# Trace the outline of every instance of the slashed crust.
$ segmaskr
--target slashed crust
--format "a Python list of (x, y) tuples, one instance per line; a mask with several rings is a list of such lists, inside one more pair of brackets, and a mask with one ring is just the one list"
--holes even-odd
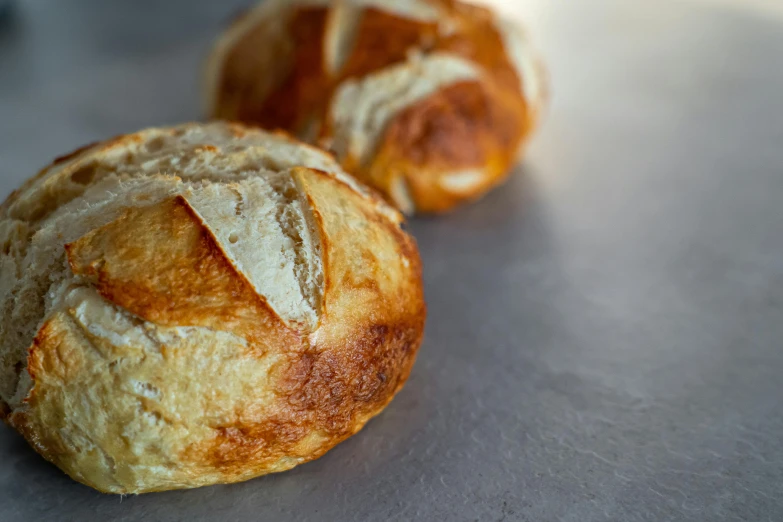
[[(57, 294), (33, 337), (22, 372), (30, 384), (19, 406), (0, 400), (4, 417), (38, 452), (75, 479), (106, 493), (137, 493), (229, 483), (287, 469), (316, 458), (358, 431), (387, 405), (407, 380), (422, 338), (425, 316), (420, 260), (414, 240), (401, 230), (398, 216), (369, 193), (357, 190), (351, 179), (310, 167), (282, 170), (307, 206), (319, 243), (323, 277), (317, 324), (309, 326), (285, 320), (253, 285), (218, 240), (211, 222), (205, 222), (187, 199), (206, 182), (169, 181), (177, 188), (167, 195), (141, 194), (111, 214), (110, 220), (61, 245), (65, 274), (62, 282), (48, 291)], [(221, 126), (206, 133), (236, 133), (235, 139), (269, 144), (264, 133), (235, 126)], [(6, 202), (4, 219), (21, 197), (31, 197), (39, 183), (54, 183), (44, 175)], [(101, 149), (100, 145), (60, 161), (59, 169)], [(218, 156), (239, 144), (213, 139)], [(170, 131), (142, 133), (141, 144)], [(79, 209), (79, 199), (93, 194), (89, 190), (66, 204)], [(132, 190), (133, 184), (125, 180), (115, 190)], [(61, 208), (45, 219), (64, 219)], [(281, 176), (261, 170), (256, 176)], [(222, 183), (220, 174), (207, 183)]]
[[(209, 61), (208, 80), (218, 86), (208, 94), (211, 117), (233, 118), (271, 128), (283, 128), (335, 151), (344, 168), (373, 186), (404, 212), (445, 212), (478, 197), (505, 178), (536, 127), (548, 96), (546, 72), (523, 31), (484, 7), (453, 0), (411, 0), (398, 5), (372, 0), (326, 0), (315, 3), (279, 3), (252, 22), (229, 27), (220, 42), (230, 39), (233, 45), (218, 44)], [(465, 80), (445, 76), (437, 80), (423, 100), (412, 96), (405, 104), (399, 104), (400, 82), (418, 83), (417, 64), (433, 55), (446, 55), (478, 69), (475, 87), (454, 86)], [(434, 105), (452, 102), (450, 120), (459, 124), (425, 136), (413, 129), (406, 135), (400, 129), (409, 128), (413, 113), (431, 111)], [(369, 143), (334, 148), (349, 123), (335, 115), (353, 112), (369, 126), (360, 139)], [(506, 111), (506, 116), (499, 126), (488, 125), (482, 114), (464, 110), (470, 96), (454, 92), (482, 89), (483, 103), (491, 112)], [(470, 141), (480, 142), (485, 152), (467, 160), (459, 150), (465, 143), (465, 128), (471, 128)], [(368, 148), (371, 161), (361, 161), (348, 149)], [(353, 84), (371, 84), (366, 90), (352, 90), (349, 97), (340, 95)], [(413, 150), (407, 146), (415, 139), (434, 139), (437, 143), (418, 142)], [(264, 58), (270, 48), (282, 49), (274, 58)], [(428, 150), (429, 161), (420, 162), (422, 150)]]

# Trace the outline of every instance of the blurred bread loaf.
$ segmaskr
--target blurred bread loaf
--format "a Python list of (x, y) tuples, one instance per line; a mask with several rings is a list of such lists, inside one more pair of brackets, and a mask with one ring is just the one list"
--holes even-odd
[(454, 0), (266, 0), (237, 20), (217, 42), (207, 65), (206, 94), (209, 114), (215, 118), (238, 120), (270, 128), (283, 128), (303, 139), (332, 149), (345, 169), (377, 188), (404, 212), (442, 212), (476, 198), (504, 179), (536, 126), (546, 98), (545, 73), (523, 30), (485, 8)]
[(421, 339), (425, 315), (418, 252), (414, 241), (400, 229), (400, 215), (345, 174), (329, 155), (281, 135), (218, 123), (146, 130), (92, 145), (60, 158), (9, 197), (0, 209), (0, 306), (0, 416), (21, 433), (37, 451), (75, 479), (106, 493), (138, 493), (234, 482), (290, 468), (318, 457), (355, 432), (386, 406), (408, 377)]

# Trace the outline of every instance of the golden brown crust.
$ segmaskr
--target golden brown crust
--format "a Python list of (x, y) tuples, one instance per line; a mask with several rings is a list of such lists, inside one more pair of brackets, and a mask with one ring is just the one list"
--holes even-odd
[[(189, 449), (189, 458), (206, 461), (223, 471), (227, 480), (246, 472), (249, 461), (262, 457), (265, 466), (295, 457), (292, 465), (319, 457), (329, 448), (357, 432), (386, 406), (408, 378), (421, 340), (426, 313), (421, 284), (421, 264), (415, 244), (412, 239), (357, 199), (353, 191), (327, 174), (301, 168), (295, 175), (313, 205), (324, 248), (325, 298), (323, 315), (316, 339), (304, 352), (292, 354), (275, 370), (277, 401), (274, 415), (261, 423), (247, 422), (221, 426), (217, 437), (204, 447)], [(404, 263), (394, 268), (367, 261), (377, 256), (373, 251), (388, 255), (395, 253)], [(345, 234), (345, 225), (366, 219), (373, 224), (363, 233)], [(337, 214), (329, 211), (332, 205), (341, 209), (344, 222), (336, 219)]]
[(255, 347), (298, 343), (294, 335), (286, 330), (283, 322), (228, 260), (212, 235), (181, 195), (155, 206), (129, 209), (117, 220), (65, 246), (73, 273), (90, 279), (103, 297), (145, 320), (164, 326), (197, 326), (225, 330), (247, 339)]
[[(435, 213), (447, 211), (462, 203), (473, 199), (501, 180), (515, 160), (514, 154), (524, 134), (525, 108), (514, 98), (491, 92), (489, 85), (478, 82), (459, 82), (443, 89), (436, 94), (403, 111), (387, 128), (370, 166), (361, 170), (363, 177), (371, 179), (374, 185), (384, 187), (390, 192), (393, 181), (400, 177), (405, 179), (420, 211)], [(452, 172), (463, 170), (475, 169), (483, 172), (481, 185), (463, 193), (448, 189), (443, 182), (443, 177)]]
[[(75, 352), (67, 331), (59, 327), (59, 320), (55, 318), (44, 324), (36, 336), (29, 351), (27, 371), (33, 381), (44, 375), (57, 375), (59, 379), (66, 380), (73, 377), (82, 365)], [(37, 452), (49, 461), (57, 463), (59, 455), (67, 455), (68, 451), (63, 445), (60, 439), (47, 429), (33, 423), (31, 411), (36, 411), (39, 403), (46, 400), (47, 389), (42, 386), (40, 390), (33, 389), (25, 400), (26, 410), (14, 412), (9, 418), (11, 426), (24, 436)]]
[(487, 8), (460, 2), (449, 2), (449, 6), (456, 28), (448, 35), (438, 40), (433, 50), (453, 53), (480, 65), (487, 70), (498, 83), (504, 88), (521, 94), (519, 73), (511, 60), (502, 38), (497, 28), (497, 24), (494, 14)]
[(375, 8), (370, 7), (364, 11), (358, 23), (353, 48), (337, 81), (338, 83), (347, 79), (368, 74), (379, 70), (387, 66), (405, 61), (411, 49), (429, 53), (436, 45), (437, 35), (437, 23), (409, 19)]
[[(476, 112), (465, 112), (466, 95), (454, 96), (452, 86), (445, 86), (425, 100), (395, 116), (384, 131), (385, 138), (372, 153), (374, 167), (368, 168), (350, 154), (339, 158), (345, 168), (394, 201), (392, 184), (406, 183), (417, 212), (444, 212), (481, 195), (504, 178), (516, 160), (521, 146), (534, 130), (540, 101), (528, 99), (522, 88), (522, 74), (511, 55), (494, 13), (486, 8), (454, 0), (422, 0), (440, 11), (436, 20), (418, 19), (371, 5), (361, 8), (358, 18), (341, 31), (350, 31), (350, 50), (338, 70), (330, 72), (325, 65), (325, 42), (336, 36), (330, 32), (329, 16), (343, 5), (336, 1), (325, 7), (306, 7), (294, 5), (280, 14), (288, 18), (287, 33), (281, 37), (292, 50), (279, 58), (291, 69), (271, 92), (261, 97), (241, 97), (228, 88), (218, 88), (214, 115), (221, 117), (231, 114), (244, 121), (269, 127), (287, 129), (308, 140), (317, 135), (322, 146), (329, 147), (335, 137), (335, 124), (329, 112), (330, 100), (345, 82), (377, 73), (391, 66), (405, 63), (414, 54), (446, 53), (467, 61), (481, 68), (481, 84), (493, 84), (484, 91), (485, 105), (508, 110), (499, 127), (488, 126), (486, 117), (468, 126), (464, 118), (476, 116)], [(224, 61), (226, 65), (219, 74), (221, 82), (250, 89), (268, 67), (253, 61), (254, 49), (268, 41), (261, 26), (246, 31)], [(439, 119), (461, 122), (455, 129), (443, 125), (438, 132), (420, 138), (437, 139), (437, 143), (416, 143), (412, 155), (433, 151), (433, 162), (422, 162), (398, 153), (411, 143), (404, 138), (412, 132), (412, 115), (455, 100), (459, 104), (448, 110), (463, 117), (446, 116), (443, 108)], [(437, 182), (438, 177), (474, 169), (484, 179), (457, 191), (444, 190)], [(390, 136), (402, 136), (404, 142), (392, 144)], [(481, 142), (480, 146), (464, 147), (469, 142)], [(516, 135), (508, 136), (512, 127)], [(382, 165), (386, 172), (378, 172)]]
[[(359, 430), (391, 401), (409, 376), (422, 337), (425, 317), (420, 260), (414, 240), (401, 230), (396, 217), (382, 211), (378, 201), (330, 173), (298, 167), (289, 174), (313, 218), (313, 233), (318, 236), (323, 274), (323, 292), (315, 330), (299, 331), (299, 325), (288, 326), (256, 290), (190, 200), (195, 188), (170, 197), (134, 197), (133, 205), (112, 215), (112, 220), (63, 245), (72, 276), (68, 284), (53, 291), (59, 303), (47, 314), (30, 347), (26, 372), (32, 384), (22, 405), (0, 413), (41, 454), (79, 482), (108, 493), (138, 493), (234, 482), (285, 470), (318, 457)], [(240, 139), (257, 132), (231, 124), (224, 129)], [(78, 155), (63, 162), (79, 161)]]
[[(255, 48), (259, 45), (267, 45), (264, 33), (250, 33), (249, 37), (242, 40), (228, 57), (222, 79), (221, 97), (227, 99), (237, 99), (236, 111), (219, 109), (215, 116), (223, 118), (234, 118), (270, 129), (286, 129), (298, 134), (305, 131), (309, 118), (324, 111), (324, 93), (331, 89), (331, 81), (326, 75), (322, 58), (324, 34), (329, 10), (324, 8), (311, 7), (296, 9), (287, 25), (290, 38), (285, 44), (285, 54), (276, 58), (282, 63), (288, 63), (288, 72), (282, 75), (283, 79), (261, 98), (253, 90), (254, 83), (253, 78), (234, 78), (240, 75), (247, 75), (248, 62), (252, 63)], [(250, 70), (257, 74), (264, 74), (264, 65), (250, 65)]]
[(29, 351), (27, 372), (36, 384), (25, 400), (24, 408), (13, 412), (8, 419), (9, 424), (20, 433), (37, 452), (47, 460), (58, 466), (73, 479), (104, 492), (111, 492), (107, 485), (89, 479), (94, 473), (95, 462), (86, 461), (91, 464), (84, 468), (74, 467), (71, 459), (73, 451), (61, 436), (61, 431), (65, 424), (63, 404), (74, 399), (67, 396), (63, 384), (78, 380), (86, 369), (87, 364), (79, 349), (79, 340), (69, 325), (69, 319), (63, 314), (56, 314), (44, 323), (35, 338)]

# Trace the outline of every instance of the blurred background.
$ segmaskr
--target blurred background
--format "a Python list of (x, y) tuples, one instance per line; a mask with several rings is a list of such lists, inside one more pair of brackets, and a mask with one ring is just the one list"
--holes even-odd
[[(201, 118), (199, 74), (211, 42), (228, 20), (251, 2), (247, 0), (203, 1), (175, 0), (108, 1), (90, 0), (0, 0), (4, 5), (0, 31), (0, 132), (5, 146), (1, 150), (4, 176), (21, 180), (49, 161), (50, 156), (112, 133), (127, 132), (147, 126)], [(605, 98), (612, 94), (605, 86), (617, 82), (644, 82), (644, 75), (658, 74), (669, 89), (686, 89), (702, 68), (740, 59), (742, 50), (733, 48), (751, 17), (767, 28), (783, 17), (783, 3), (776, 0), (667, 0), (665, 7), (637, 2), (590, 1), (584, 2), (521, 0), (497, 0), (485, 2), (526, 23), (537, 44), (546, 52), (556, 83), (554, 104), (570, 102), (571, 89), (591, 89)], [(640, 98), (631, 102), (660, 101), (640, 99), (648, 93), (630, 90), (626, 95)], [(671, 31), (689, 41), (687, 46), (671, 38)], [(765, 54), (769, 69), (773, 69), (775, 57)], [(635, 110), (645, 110), (651, 105), (646, 102)], [(644, 60), (655, 52), (655, 62)], [(36, 147), (24, 146), (35, 139)]]
[[(497, 0), (493, 5), (524, 22), (551, 69), (553, 95), (546, 121), (512, 180), (480, 202), (442, 219), (414, 219), (409, 226), (421, 246), (430, 314), (425, 342), (411, 381), (386, 412), (360, 434), (317, 461), (288, 473), (239, 485), (124, 499), (101, 496), (71, 481), (39, 458), (10, 430), (0, 426), (0, 520), (482, 520), (624, 520), (783, 520), (783, 207), (783, 2), (776, 0)], [(54, 158), (82, 144), (145, 127), (201, 119), (200, 70), (212, 40), (247, 0), (16, 0), (0, 16), (0, 193), (6, 194)]]

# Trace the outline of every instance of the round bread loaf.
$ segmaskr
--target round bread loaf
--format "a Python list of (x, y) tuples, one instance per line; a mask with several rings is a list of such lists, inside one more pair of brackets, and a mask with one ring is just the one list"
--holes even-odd
[(138, 493), (234, 482), (288, 469), (318, 457), (354, 433), (389, 403), (409, 374), (422, 337), (425, 315), (419, 257), (415, 243), (400, 227), (400, 214), (346, 175), (329, 155), (286, 137), (236, 125), (218, 123), (147, 130), (89, 146), (57, 160), (18, 190), (0, 208), (0, 303), (0, 415), (40, 453), (78, 481), (107, 493)]
[(282, 128), (333, 151), (346, 170), (375, 187), (404, 212), (443, 212), (478, 197), (505, 178), (536, 125), (547, 95), (544, 69), (521, 29), (485, 8), (453, 0), (267, 0), (240, 17), (217, 42), (208, 62), (206, 74), (207, 110), (212, 117), (248, 122), (268, 128)]

